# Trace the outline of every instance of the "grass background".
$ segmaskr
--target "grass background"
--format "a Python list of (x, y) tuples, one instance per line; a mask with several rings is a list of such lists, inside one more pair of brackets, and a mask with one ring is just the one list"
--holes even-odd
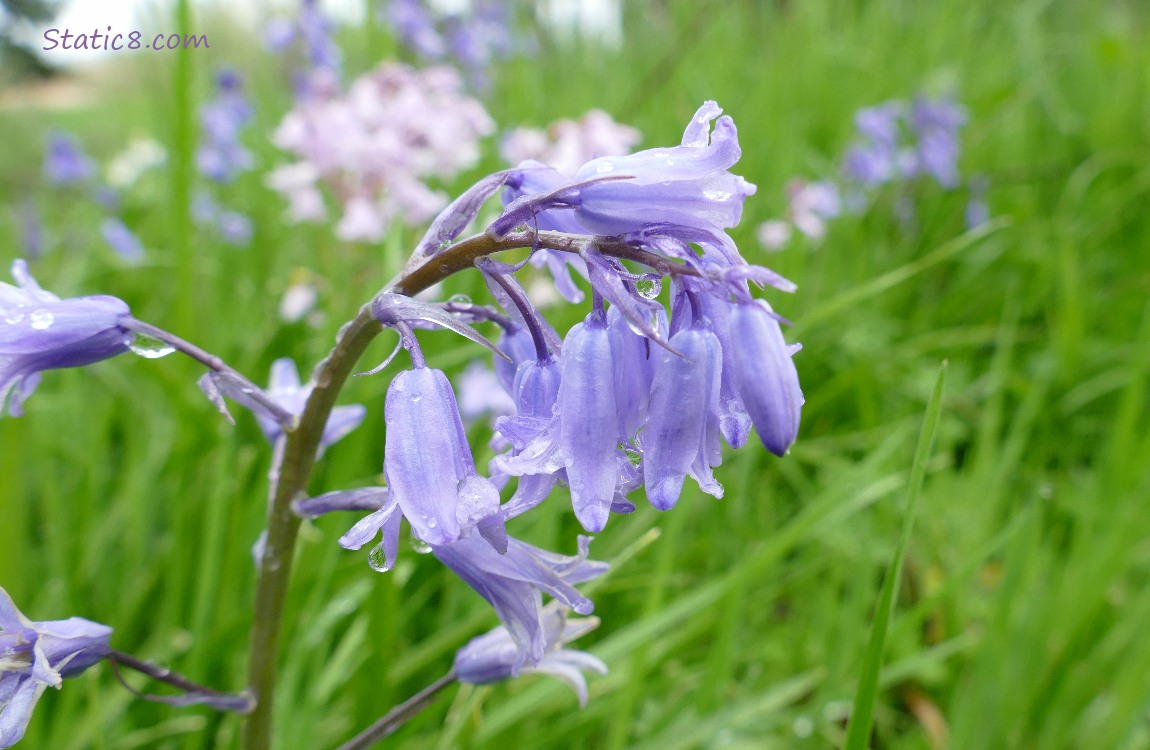
[[(940, 0), (933, 2), (643, 2), (627, 1), (625, 46), (560, 45), (503, 67), (486, 102), (500, 126), (540, 125), (599, 106), (644, 132), (644, 146), (672, 144), (701, 100), (716, 98), (739, 125), (744, 157), (736, 171), (760, 186), (734, 235), (747, 255), (798, 282), (798, 294), (768, 296), (805, 347), (797, 360), (807, 399), (799, 442), (784, 460), (751, 448), (729, 453), (718, 474), (728, 493), (718, 502), (689, 488), (675, 511), (616, 518), (594, 543), (594, 557), (620, 562), (593, 593), (603, 626), (580, 643), (610, 663), (610, 676), (593, 679), (585, 711), (563, 686), (533, 675), (492, 688), (457, 688), (391, 740), (392, 747), (839, 748), (885, 569), (897, 548), (914, 443), (940, 360), (950, 361), (940, 432), (920, 500), (880, 679), (874, 748), (1150, 748), (1150, 587), (1150, 431), (1146, 431), (1150, 328), (1150, 8), (1139, 2)], [(262, 382), (273, 358), (294, 355), (306, 370), (328, 350), (336, 329), (378, 286), (422, 229), (396, 230), (379, 246), (339, 244), (328, 228), (285, 225), (282, 200), (261, 185), (262, 173), (284, 159), (265, 138), (291, 104), (284, 66), (215, 16), (194, 14), (189, 28), (210, 35), (212, 50), (118, 61), (85, 104), (61, 110), (12, 105), (0, 112), (0, 260), (20, 255), (17, 219), (25, 195), (44, 211), (54, 249), (32, 268), (45, 286), (67, 296), (104, 292), (127, 299), (137, 316), (196, 341)], [(84, 370), (48, 373), (25, 418), (0, 420), (0, 583), (35, 620), (80, 615), (115, 626), (114, 645), (224, 689), (242, 688), (254, 574), (248, 550), (261, 528), (269, 453), (250, 416), (230, 429), (196, 390), (193, 362), (125, 357)], [(396, 571), (380, 576), (334, 542), (354, 518), (327, 518), (304, 528), (291, 596), (278, 698), (280, 748), (331, 747), (448, 668), (456, 647), (495, 623), (488, 606), (429, 557), (406, 551)], [(964, 195), (916, 185), (918, 228), (906, 233), (893, 217), (894, 188), (866, 214), (835, 220), (823, 245), (760, 256), (752, 228), (783, 211), (786, 180), (830, 174), (852, 137), (852, 112), (891, 98), (952, 90), (969, 110), (961, 169), (989, 176), (993, 226), (964, 236)], [(147, 265), (126, 268), (100, 243), (97, 212), (79, 195), (44, 186), (38, 172), (47, 127), (70, 128), (99, 159), (118, 152), (132, 133), (156, 136), (185, 165), (195, 141), (185, 119), (209, 97), (213, 71), (224, 64), (242, 68), (258, 114), (246, 138), (259, 167), (216, 195), (257, 222), (252, 249), (230, 249), (180, 219), (189, 179), (171, 165), (128, 196), (123, 215), (151, 251)], [(134, 701), (101, 666), (43, 697), (24, 745), (64, 749), (233, 747), (239, 719)], [(328, 453), (312, 485), (317, 492), (377, 480), (382, 454), (384, 375), (352, 382), (343, 400), (368, 405), (368, 423)], [(561, 497), (515, 523), (512, 534), (569, 553), (578, 528)], [(320, 324), (281, 324), (275, 312), (282, 291), (302, 268), (321, 280)], [(348, 73), (357, 74), (396, 50), (384, 31), (373, 26), (341, 31)], [(425, 334), (432, 363), (453, 371), (480, 352), (446, 334)], [(448, 289), (482, 298), (476, 278), (464, 274)], [(500, 166), (492, 143), (485, 163), (458, 184)], [(556, 326), (570, 325), (582, 311), (555, 310)], [(392, 343), (384, 336), (368, 354), (380, 358)]]

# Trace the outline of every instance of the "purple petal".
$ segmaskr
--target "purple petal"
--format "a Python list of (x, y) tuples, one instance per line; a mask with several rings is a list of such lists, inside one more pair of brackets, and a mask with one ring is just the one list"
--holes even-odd
[(753, 304), (737, 304), (731, 310), (730, 321), (736, 389), (765, 447), (781, 457), (797, 437), (803, 398), (794, 364), (789, 354), (779, 324), (764, 302)]
[(560, 436), (575, 514), (585, 529), (594, 532), (602, 530), (608, 518), (616, 484), (615, 453), (619, 438), (616, 426), (618, 422), (609, 334), (604, 320), (593, 313), (584, 322), (573, 327), (565, 340), (561, 383), (558, 396), (558, 407), (560, 415)]

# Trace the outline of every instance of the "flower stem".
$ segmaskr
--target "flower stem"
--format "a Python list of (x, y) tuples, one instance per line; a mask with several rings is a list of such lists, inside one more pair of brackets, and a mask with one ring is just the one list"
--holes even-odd
[[(327, 358), (318, 364), (312, 377), (316, 383), (295, 429), (287, 433), (278, 485), (268, 510), (266, 544), (259, 564), (248, 666), (248, 688), (258, 701), (243, 729), (243, 750), (270, 750), (272, 742), (274, 695), (282, 620), (300, 521), (292, 510), (292, 502), (305, 498), (323, 429), (340, 392), (362, 354), (382, 328), (373, 318), (371, 302), (361, 307), (356, 317), (341, 329), (336, 345)], [(608, 238), (589, 238), (553, 232), (516, 232), (498, 239), (483, 233), (458, 242), (390, 285), (386, 291), (412, 296), (458, 272), (472, 267), (476, 259), (506, 250), (539, 247), (573, 253), (593, 241), (603, 254), (637, 261), (661, 273), (697, 275), (694, 270), (657, 255)]]
[(448, 673), (407, 700), (393, 708), (386, 714), (353, 738), (336, 749), (339, 750), (362, 750), (395, 732), (405, 723), (430, 705), (433, 697), (456, 681), (454, 670)]
[[(207, 705), (220, 710), (246, 713), (252, 710), (255, 702), (249, 693), (225, 693), (196, 683), (183, 676), (168, 669), (117, 650), (112, 650), (107, 658), (118, 681), (137, 697), (146, 700), (174, 705)], [(184, 696), (165, 696), (144, 694), (131, 686), (123, 678), (120, 671), (121, 666), (144, 674), (155, 680), (171, 685), (185, 692)]]

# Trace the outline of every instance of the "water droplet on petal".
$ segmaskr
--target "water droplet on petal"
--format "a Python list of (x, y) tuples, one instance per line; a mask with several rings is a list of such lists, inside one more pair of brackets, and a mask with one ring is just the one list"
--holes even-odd
[(21, 313), (13, 311), (4, 317), (5, 323), (14, 325), (19, 323), (24, 320), (24, 315)]
[(54, 315), (47, 310), (42, 309), (38, 309), (29, 314), (29, 323), (32, 328), (38, 330), (47, 330), (54, 322)]
[(139, 334), (138, 333), (129, 345), (130, 350), (136, 354), (147, 359), (156, 359), (167, 355), (175, 351), (173, 347), (163, 342), (153, 338)]
[(448, 301), (452, 303), (459, 304), (471, 304), (472, 300), (468, 295), (464, 294), (455, 294), (450, 297)]
[(375, 571), (380, 573), (387, 572), (392, 568), (387, 564), (386, 551), (382, 542), (371, 549), (368, 555), (369, 566)]
[(640, 296), (646, 299), (654, 299), (658, 297), (662, 289), (662, 283), (661, 279), (641, 279), (636, 282), (636, 288)]
[(431, 545), (417, 537), (412, 536), (411, 548), (418, 554), (429, 554), (432, 550)]

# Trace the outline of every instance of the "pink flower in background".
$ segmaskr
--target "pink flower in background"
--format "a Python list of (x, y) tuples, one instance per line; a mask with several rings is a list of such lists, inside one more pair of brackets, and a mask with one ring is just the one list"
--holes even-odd
[(553, 168), (566, 176), (573, 176), (584, 163), (603, 156), (620, 156), (629, 154), (642, 138), (641, 133), (635, 128), (617, 123), (604, 111), (596, 109), (590, 111), (579, 120), (560, 120), (551, 124), (546, 131), (528, 128), (519, 128), (512, 131), (505, 137), (501, 146), (501, 154), (508, 163), (515, 165), (527, 160), (535, 160)]
[(463, 93), (462, 81), (455, 70), (442, 66), (419, 71), (397, 63), (387, 63), (354, 81), (344, 94), (336, 87), (314, 87), (315, 96), (299, 102), (285, 117), (271, 137), (274, 144), (298, 157), (296, 162), (278, 168), (268, 175), (267, 185), (287, 196), (291, 220), (317, 220), (326, 215), (321, 187), (327, 187), (343, 208), (335, 233), (347, 241), (375, 241), (382, 238), (391, 222), (414, 224), (431, 220), (447, 203), (446, 196), (428, 184), (428, 180), (448, 180), (478, 162), (480, 139), (494, 132), (494, 123), (479, 102)]

